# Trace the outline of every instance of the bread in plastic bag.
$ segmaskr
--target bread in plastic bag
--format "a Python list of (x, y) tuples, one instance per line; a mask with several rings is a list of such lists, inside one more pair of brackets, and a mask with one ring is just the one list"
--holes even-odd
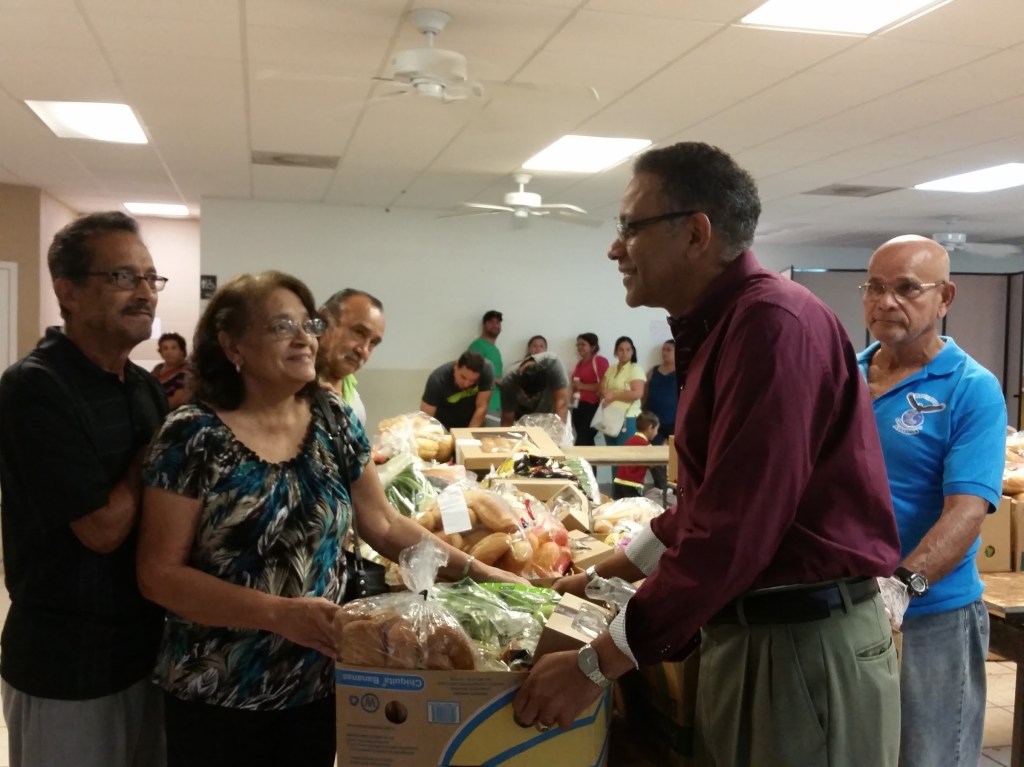
[(412, 453), (425, 460), (434, 460), (443, 463), (451, 459), (454, 452), (454, 443), (453, 439), (438, 420), (422, 412), (418, 411), (393, 417), (380, 421), (373, 442), (373, 448), (379, 453), (389, 458), (404, 453)]
[(598, 536), (605, 536), (611, 533), (615, 525), (622, 520), (630, 520), (639, 524), (644, 525), (664, 511), (660, 505), (649, 499), (641, 497), (632, 497), (618, 500), (604, 504), (594, 509), (592, 515), (593, 533)]
[(401, 553), (399, 562), (403, 580), (411, 591), (387, 594), (356, 600), (345, 605), (339, 610), (334, 623), (339, 662), (346, 664), (399, 669), (469, 670), (476, 668), (476, 653), (473, 645), (455, 617), (435, 598), (434, 585), (438, 570), (447, 563), (447, 552), (428, 536)]

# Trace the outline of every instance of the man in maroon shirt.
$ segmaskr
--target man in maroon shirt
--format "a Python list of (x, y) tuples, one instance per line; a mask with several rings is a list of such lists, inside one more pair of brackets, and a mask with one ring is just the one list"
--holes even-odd
[[(622, 273), (627, 305), (663, 308), (670, 314), (681, 390), (676, 421), (680, 500), (622, 551), (599, 566), (597, 575), (646, 580), (607, 631), (578, 652), (553, 653), (539, 660), (515, 701), (516, 718), (520, 723), (567, 727), (613, 678), (636, 666), (681, 659), (701, 642), (701, 670), (696, 710), (697, 765), (805, 766), (819, 764), (880, 767), (897, 763), (900, 718), (898, 676), (894, 646), (875, 578), (890, 575), (899, 561), (899, 543), (872, 406), (851, 345), (836, 316), (805, 288), (761, 268), (749, 249), (761, 209), (754, 180), (721, 150), (701, 143), (681, 143), (639, 156), (621, 205), (619, 235), (608, 254)], [(580, 594), (591, 574), (562, 579), (555, 588)]]

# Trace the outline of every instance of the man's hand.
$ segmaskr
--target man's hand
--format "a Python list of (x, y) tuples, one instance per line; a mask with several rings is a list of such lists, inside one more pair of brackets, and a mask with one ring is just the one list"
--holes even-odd
[(571, 727), (577, 716), (601, 696), (603, 690), (584, 675), (577, 666), (576, 652), (571, 650), (546, 655), (538, 660), (513, 701), (514, 720), (522, 726), (536, 726), (542, 730), (554, 725), (567, 729)]
[(879, 577), (877, 580), (887, 616), (893, 630), (899, 630), (902, 624), (902, 619), (909, 604), (910, 598), (907, 587), (901, 580), (895, 577), (883, 578)]

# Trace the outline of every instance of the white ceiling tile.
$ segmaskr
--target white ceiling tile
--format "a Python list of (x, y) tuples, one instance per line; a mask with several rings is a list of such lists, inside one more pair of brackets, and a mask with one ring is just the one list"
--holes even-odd
[(203, 57), (203, 58), (241, 60), (241, 40), (238, 22), (233, 19), (223, 21), (162, 19), (158, 25), (154, 25), (151, 19), (127, 16), (96, 15), (91, 20), (105, 51), (117, 54), (137, 54), (180, 58)]
[(675, 0), (588, 0), (587, 9), (613, 12), (629, 15), (637, 15), (666, 18), (681, 18), (702, 21), (725, 23), (737, 21), (762, 4), (765, 0), (689, 0), (682, 2)]
[(0, 50), (9, 51), (43, 49), (54, 51), (75, 50), (98, 51), (97, 43), (90, 29), (81, 15), (71, 10), (52, 10), (38, 9), (34, 6), (10, 7), (0, 4)]
[(257, 165), (253, 169), (254, 193), (261, 199), (300, 202), (318, 202), (322, 200), (332, 180), (332, 172), (327, 170), (278, 167)]
[(912, 40), (943, 44), (1006, 47), (1019, 44), (1024, 28), (1024, 5), (1018, 0), (954, 0), (929, 13), (886, 33), (885, 36), (898, 40)]

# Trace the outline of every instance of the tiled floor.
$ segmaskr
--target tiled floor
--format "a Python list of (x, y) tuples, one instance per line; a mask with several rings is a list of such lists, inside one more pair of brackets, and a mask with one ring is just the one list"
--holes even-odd
[[(988, 667), (988, 706), (986, 712), (984, 751), (978, 767), (1008, 767), (1010, 763), (1010, 745), (1012, 738), (1012, 729), (1014, 694), (1016, 664), (1009, 662), (989, 662)], [(9, 762), (7, 729), (0, 716), (0, 767), (9, 767)], [(0, 587), (0, 627), (6, 617), (9, 607), (9, 601), (6, 591)], [(628, 749), (616, 748), (614, 753), (628, 752)], [(609, 767), (619, 767), (612, 763)]]

